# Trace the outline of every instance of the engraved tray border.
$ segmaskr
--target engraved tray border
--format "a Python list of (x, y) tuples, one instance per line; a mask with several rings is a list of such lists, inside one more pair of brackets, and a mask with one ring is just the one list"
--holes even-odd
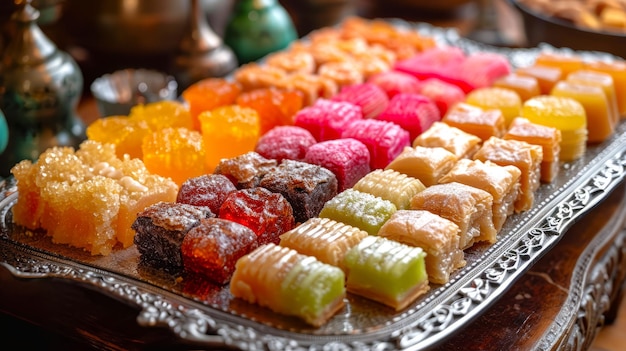
[[(0, 263), (17, 278), (60, 278), (89, 285), (101, 292), (140, 309), (137, 321), (140, 326), (168, 328), (183, 341), (207, 348), (230, 347), (243, 350), (419, 350), (435, 346), (471, 322), (501, 296), (515, 281), (556, 244), (574, 223), (604, 199), (624, 180), (626, 173), (626, 123), (622, 122), (613, 138), (603, 144), (593, 157), (581, 162), (568, 180), (543, 195), (531, 210), (522, 214), (499, 240), (475, 258), (445, 285), (436, 288), (422, 301), (379, 328), (359, 333), (334, 335), (305, 334), (274, 328), (219, 310), (145, 282), (40, 250), (10, 239), (10, 229), (6, 222), (16, 198), (15, 187), (11, 179), (0, 182)], [(558, 50), (547, 45), (531, 49), (505, 49), (492, 47), (461, 38), (455, 30), (435, 27), (421, 23), (413, 24), (398, 20), (390, 20), (399, 26), (408, 27), (434, 37), (440, 44), (459, 46), (467, 52), (492, 51), (506, 55), (514, 66), (522, 66), (530, 62), (540, 50)], [(595, 59), (613, 59), (607, 53), (583, 52)]]

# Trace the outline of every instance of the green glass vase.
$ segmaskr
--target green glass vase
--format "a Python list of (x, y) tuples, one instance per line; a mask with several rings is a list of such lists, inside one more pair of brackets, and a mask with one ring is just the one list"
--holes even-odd
[(0, 109), (0, 155), (6, 149), (8, 142), (8, 134), (9, 134), (8, 130), (8, 126), (4, 115)]
[(292, 20), (285, 8), (276, 0), (237, 0), (234, 9), (225, 29), (224, 41), (235, 53), (240, 64), (258, 60), (270, 53), (287, 48), (291, 42), (297, 39), (298, 35)]

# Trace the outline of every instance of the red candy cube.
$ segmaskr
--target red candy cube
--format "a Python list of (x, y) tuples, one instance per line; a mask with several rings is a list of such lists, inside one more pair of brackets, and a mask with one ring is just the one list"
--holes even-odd
[(420, 94), (402, 93), (394, 96), (390, 101), (388, 106), (376, 119), (395, 123), (404, 129), (409, 132), (411, 142), (424, 131), (428, 129), (433, 123), (440, 120), (441, 116), (439, 110), (433, 101), (429, 98)]
[(466, 95), (462, 89), (455, 85), (436, 78), (431, 78), (420, 82), (420, 86), (418, 90), (418, 93), (430, 98), (436, 105), (439, 110), (441, 116), (443, 116), (447, 113), (448, 109), (457, 103), (465, 100)]
[(363, 118), (374, 118), (384, 110), (388, 106), (389, 99), (385, 91), (373, 83), (363, 83), (359, 84), (344, 86), (339, 93), (331, 99), (335, 101), (344, 101), (349, 102), (361, 107)]
[(255, 151), (265, 158), (274, 159), (279, 163), (284, 159), (288, 159), (302, 161), (304, 158), (309, 147), (317, 142), (311, 133), (306, 129), (296, 126), (279, 126), (270, 130), (259, 139), (255, 148)]
[(353, 138), (365, 144), (370, 152), (370, 169), (384, 169), (389, 163), (399, 155), (406, 146), (410, 146), (410, 136), (408, 132), (398, 125), (394, 123), (375, 119), (364, 119), (353, 122), (342, 135), (343, 138)]
[(419, 93), (420, 87), (420, 80), (414, 76), (407, 73), (393, 70), (376, 74), (369, 78), (367, 82), (372, 83), (376, 85), (386, 92), (389, 99), (393, 98), (396, 94), (403, 93)]
[(353, 120), (363, 119), (361, 108), (353, 103), (341, 101), (335, 101), (324, 99), (318, 99), (315, 104), (299, 111), (295, 116), (295, 120), (294, 124), (309, 131), (317, 141), (331, 140), (340, 138), (342, 132)]

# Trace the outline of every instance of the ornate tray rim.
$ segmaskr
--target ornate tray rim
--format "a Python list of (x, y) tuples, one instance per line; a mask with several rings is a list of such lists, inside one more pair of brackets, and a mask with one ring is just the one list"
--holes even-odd
[[(420, 350), (435, 346), (469, 323), (489, 307), (524, 273), (559, 241), (568, 228), (605, 198), (623, 181), (626, 174), (626, 131), (616, 135), (614, 139), (573, 177), (521, 217), (517, 225), (464, 269), (461, 278), (451, 280), (422, 302), (406, 311), (399, 317), (376, 330), (360, 334), (340, 335), (308, 335), (277, 329), (227, 313), (144, 282), (39, 250), (9, 239), (8, 229), (2, 223), (0, 235), (0, 264), (7, 269), (18, 279), (53, 277), (86, 284), (123, 302), (140, 308), (137, 321), (140, 326), (168, 328), (183, 341), (207, 348), (231, 347), (244, 350), (268, 349), (273, 350)], [(548, 46), (530, 49), (498, 49), (460, 38), (455, 30), (438, 28), (425, 24), (414, 24), (415, 29), (436, 38), (439, 43), (459, 46), (467, 52), (484, 51), (498, 51), (509, 57), (514, 65), (521, 66), (540, 50), (553, 50)], [(4, 219), (16, 197), (14, 185), (8, 179), (0, 183), (0, 218)], [(587, 53), (592, 56), (611, 59), (611, 55), (600, 53)], [(398, 26), (414, 26), (400, 20)]]

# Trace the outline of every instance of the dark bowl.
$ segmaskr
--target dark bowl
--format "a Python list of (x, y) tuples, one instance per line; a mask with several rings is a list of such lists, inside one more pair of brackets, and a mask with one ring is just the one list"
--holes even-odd
[(578, 27), (572, 23), (542, 14), (532, 10), (515, 0), (508, 0), (511, 5), (518, 10), (522, 18), (528, 46), (534, 47), (541, 43), (546, 43), (559, 48), (570, 48), (576, 50), (598, 51), (612, 54), (626, 59), (626, 35), (615, 33), (595, 31)]

